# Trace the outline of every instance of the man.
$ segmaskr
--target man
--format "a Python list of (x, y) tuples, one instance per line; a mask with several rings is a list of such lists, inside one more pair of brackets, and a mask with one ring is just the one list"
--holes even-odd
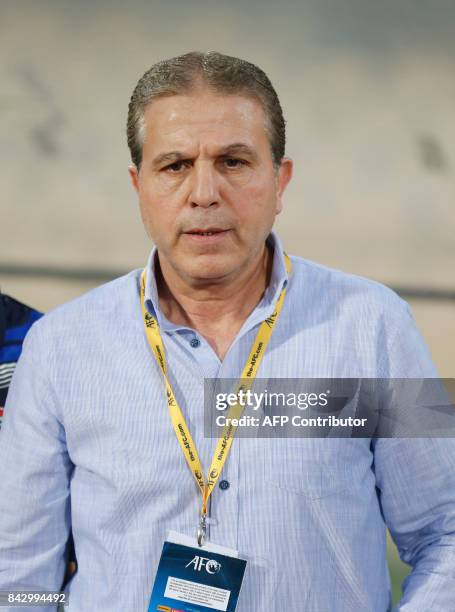
[[(386, 287), (295, 257), (287, 258), (272, 227), (292, 172), (292, 161), (284, 155), (285, 135), (281, 106), (267, 75), (248, 62), (216, 53), (190, 53), (155, 65), (138, 81), (129, 106), (128, 141), (132, 156), (131, 180), (138, 195), (143, 224), (156, 246), (149, 257), (143, 282), (139, 269), (54, 311), (33, 328), (13, 382), (0, 449), (3, 472), (0, 487), (0, 590), (31, 586), (58, 591), (64, 576), (66, 539), (72, 526), (79, 569), (69, 585), (70, 611), (146, 611), (163, 544), (170, 529), (198, 538), (236, 549), (248, 563), (237, 609), (242, 612), (286, 609), (325, 612), (384, 612), (391, 609), (386, 554), (386, 522), (405, 561), (413, 566), (398, 611), (452, 610), (455, 599), (455, 448), (452, 440), (344, 439), (303, 438), (285, 440), (235, 437), (220, 476), (209, 490), (206, 476), (218, 441), (203, 436), (204, 378), (239, 378), (249, 368), (263, 378), (362, 377), (433, 377), (437, 374), (405, 303)], [(196, 450), (205, 474), (191, 468), (185, 442)], [(183, 412), (182, 429), (173, 431), (176, 406)], [(206, 513), (206, 534), (199, 515)]]

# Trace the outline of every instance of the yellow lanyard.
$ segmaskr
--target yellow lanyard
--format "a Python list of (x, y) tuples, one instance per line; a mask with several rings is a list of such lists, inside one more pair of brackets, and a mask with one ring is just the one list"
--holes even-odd
[[(141, 274), (141, 306), (146, 336), (154, 356), (163, 374), (168, 408), (173, 427), (179, 443), (188, 465), (201, 491), (202, 497), (202, 505), (198, 535), (198, 542), (201, 547), (205, 541), (207, 506), (208, 500), (220, 475), (229, 454), (237, 426), (225, 425), (216, 447), (206, 481), (203, 474), (203, 469), (192, 437), (168, 379), (164, 347), (156, 318), (147, 311), (145, 305), (145, 291), (146, 269)], [(242, 372), (241, 380), (248, 379), (248, 382), (239, 385), (237, 392), (251, 387), (281, 311), (286, 293), (284, 286), (277, 300), (274, 311), (270, 316), (262, 322), (252, 346), (250, 353)], [(232, 424), (231, 418), (240, 418), (245, 407), (238, 403), (231, 408), (228, 414), (227, 422)], [(285, 254), (286, 268), (289, 276), (291, 268), (290, 258)]]

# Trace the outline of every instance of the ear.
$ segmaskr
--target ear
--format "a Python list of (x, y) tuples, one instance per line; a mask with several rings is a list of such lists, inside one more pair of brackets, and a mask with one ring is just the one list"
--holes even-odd
[(136, 166), (136, 165), (133, 164), (128, 167), (128, 170), (133, 188), (135, 189), (136, 193), (139, 193), (139, 172)]
[(280, 166), (277, 172), (276, 181), (276, 214), (279, 214), (282, 210), (283, 206), (282, 201), (282, 197), (286, 188), (292, 177), (293, 169), (293, 162), (289, 157), (284, 157), (281, 162)]

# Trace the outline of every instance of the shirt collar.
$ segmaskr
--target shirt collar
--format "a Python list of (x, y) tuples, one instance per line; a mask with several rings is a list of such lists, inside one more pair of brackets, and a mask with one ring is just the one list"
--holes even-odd
[[(263, 320), (272, 314), (274, 306), (282, 289), (288, 281), (288, 276), (281, 242), (276, 233), (272, 231), (267, 238), (267, 244), (273, 248), (273, 261), (270, 282), (260, 302), (248, 319), (247, 323), (249, 327)], [(169, 321), (159, 309), (158, 288), (157, 290), (156, 275), (157, 249), (155, 246), (149, 256), (146, 269), (145, 305), (150, 314), (153, 314), (157, 320), (161, 330), (169, 332), (189, 329), (186, 327), (175, 324)]]

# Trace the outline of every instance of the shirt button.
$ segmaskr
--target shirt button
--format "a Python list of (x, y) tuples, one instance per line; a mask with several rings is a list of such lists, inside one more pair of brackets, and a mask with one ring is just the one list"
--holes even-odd
[(229, 488), (230, 484), (227, 480), (221, 480), (219, 484), (219, 487), (223, 490), (227, 490)]
[(190, 342), (190, 344), (192, 348), (196, 348), (200, 346), (201, 342), (200, 341), (197, 337), (193, 337)]

